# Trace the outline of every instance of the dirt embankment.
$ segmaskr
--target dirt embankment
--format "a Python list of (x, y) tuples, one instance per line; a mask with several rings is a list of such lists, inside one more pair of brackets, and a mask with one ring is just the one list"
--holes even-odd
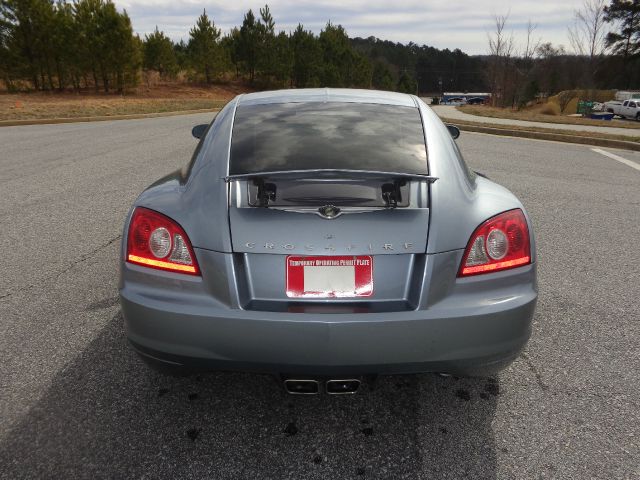
[(247, 91), (245, 87), (230, 85), (196, 86), (186, 85), (158, 84), (151, 86), (142, 86), (124, 95), (97, 93), (93, 90), (87, 90), (79, 93), (69, 92), (38, 92), (0, 95), (0, 120), (20, 120), (54, 118), (97, 117), (106, 116), (145, 114), (204, 109), (216, 109), (221, 107), (236, 95)]
[[(506, 118), (507, 119), (572, 125), (581, 125), (635, 129), (640, 129), (640, 123), (629, 121), (608, 121), (596, 120), (588, 118), (561, 115), (557, 106), (551, 103), (547, 103), (531, 108), (518, 111), (512, 110), (508, 108), (499, 108), (487, 106), (475, 105), (470, 105), (458, 107), (462, 112), (480, 117)], [(482, 121), (479, 117), (477, 121)]]

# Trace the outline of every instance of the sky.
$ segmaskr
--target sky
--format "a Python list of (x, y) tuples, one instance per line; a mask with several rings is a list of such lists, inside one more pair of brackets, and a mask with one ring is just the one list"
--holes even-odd
[[(561, 44), (570, 50), (567, 29), (573, 18), (573, 12), (582, 5), (583, 0), (475, 0), (471, 1), (441, 0), (302, 0), (294, 1), (272, 0), (268, 3), (276, 24), (276, 30), (292, 31), (300, 23), (317, 34), (328, 21), (342, 25), (351, 37), (375, 36), (381, 39), (404, 43), (412, 42), (440, 48), (459, 49), (471, 55), (488, 53), (487, 34), (493, 30), (495, 15), (508, 15), (507, 31), (513, 34), (516, 44), (523, 45), (526, 40), (527, 23), (530, 19), (537, 27), (534, 36), (536, 40)], [(117, 7), (127, 11), (132, 20), (134, 30), (142, 36), (153, 31), (156, 26), (175, 41), (188, 40), (188, 32), (204, 9), (223, 33), (242, 23), (244, 13), (251, 8), (257, 14), (264, 1), (234, 0), (115, 0)]]

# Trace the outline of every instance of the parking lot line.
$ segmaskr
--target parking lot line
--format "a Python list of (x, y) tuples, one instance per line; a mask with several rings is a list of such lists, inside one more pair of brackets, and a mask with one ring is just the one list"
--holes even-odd
[(640, 164), (637, 163), (601, 149), (595, 148), (590, 149), (595, 152), (603, 155), (617, 161), (625, 164), (635, 169), (640, 171)]

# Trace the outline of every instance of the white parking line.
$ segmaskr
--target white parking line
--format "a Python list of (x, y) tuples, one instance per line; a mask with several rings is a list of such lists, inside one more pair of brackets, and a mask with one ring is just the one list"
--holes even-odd
[(590, 149), (595, 152), (627, 165), (635, 169), (640, 171), (640, 164), (637, 163), (614, 154), (601, 149), (595, 148)]

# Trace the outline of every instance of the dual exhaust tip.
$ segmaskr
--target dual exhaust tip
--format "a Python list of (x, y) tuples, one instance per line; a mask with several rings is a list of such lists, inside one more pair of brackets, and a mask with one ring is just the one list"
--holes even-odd
[[(321, 385), (320, 381), (312, 379), (287, 379), (283, 381), (285, 389), (288, 393), (298, 395), (314, 395), (320, 393)], [(362, 382), (358, 379), (332, 379), (324, 382), (324, 389), (327, 394), (337, 395), (344, 394), (355, 394), (359, 389)]]

